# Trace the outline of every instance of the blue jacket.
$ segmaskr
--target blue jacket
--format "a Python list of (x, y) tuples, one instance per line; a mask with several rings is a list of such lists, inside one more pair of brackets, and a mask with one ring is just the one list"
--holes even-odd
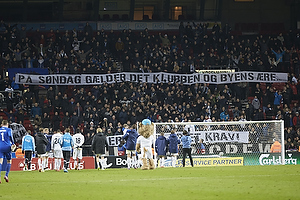
[(136, 143), (138, 135), (137, 131), (134, 129), (131, 129), (127, 130), (127, 131), (123, 137), (123, 139), (127, 140), (126, 141), (126, 145), (125, 145), (127, 150), (135, 150), (136, 148)]
[(189, 135), (185, 135), (181, 137), (181, 141), (183, 146), (181, 147), (184, 148), (191, 148), (191, 142), (192, 140), (190, 136)]
[(59, 140), (59, 142), (62, 148), (62, 151), (71, 151), (73, 146), (74, 146), (74, 144), (72, 136), (71, 137), (70, 133), (65, 133)]
[(280, 95), (276, 92), (275, 91), (274, 98), (275, 96), (274, 101), (274, 105), (280, 105), (280, 103), (282, 96)]
[(159, 155), (166, 155), (166, 151), (168, 142), (166, 138), (163, 136), (159, 136), (156, 141), (155, 144), (155, 150), (158, 156)]
[(169, 152), (172, 153), (178, 153), (178, 144), (180, 144), (180, 141), (175, 133), (174, 134), (170, 134), (168, 141), (170, 142), (168, 142), (169, 144)]
[(34, 138), (30, 135), (28, 134), (24, 136), (22, 140), (22, 151), (33, 151), (34, 153), (35, 149), (35, 143)]

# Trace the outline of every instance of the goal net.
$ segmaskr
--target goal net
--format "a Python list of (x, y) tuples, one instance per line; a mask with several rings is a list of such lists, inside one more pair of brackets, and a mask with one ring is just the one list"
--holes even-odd
[[(171, 133), (174, 129), (179, 139), (183, 136), (183, 130), (187, 130), (192, 139), (192, 155), (194, 166), (223, 166), (246, 165), (279, 165), (287, 164), (290, 159), (285, 159), (284, 140), (284, 125), (283, 121), (276, 120), (272, 121), (246, 121), (214, 122), (192, 122), (170, 123), (154, 123), (154, 132), (157, 139), (162, 133), (168, 139)], [(176, 165), (178, 167), (182, 166), (182, 146), (180, 143), (178, 146), (179, 153)], [(164, 166), (171, 166), (171, 160), (168, 155)], [(190, 165), (189, 157), (186, 160), (186, 166)]]

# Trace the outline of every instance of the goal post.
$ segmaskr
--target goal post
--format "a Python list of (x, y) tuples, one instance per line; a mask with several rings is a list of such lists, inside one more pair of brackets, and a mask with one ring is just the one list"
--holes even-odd
[[(154, 133), (156, 138), (162, 134), (168, 139), (171, 133), (174, 129), (179, 139), (183, 136), (183, 130), (187, 130), (192, 139), (192, 154), (194, 166), (218, 166), (251, 165), (283, 165), (290, 161), (285, 159), (284, 134), (284, 124), (283, 120), (274, 120), (270, 121), (239, 121), (217, 122), (195, 122), (163, 123), (154, 123)], [(179, 154), (176, 166), (178, 167), (182, 166), (182, 144), (178, 145)], [(189, 164), (189, 159), (186, 159), (187, 167)]]

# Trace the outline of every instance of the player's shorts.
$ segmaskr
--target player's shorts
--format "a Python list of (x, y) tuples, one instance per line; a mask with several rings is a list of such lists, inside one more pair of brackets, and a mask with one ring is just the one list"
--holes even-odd
[(130, 153), (135, 154), (136, 152), (136, 150), (126, 150), (126, 154), (132, 154)]
[(45, 154), (38, 154), (38, 157), (47, 157), (48, 156), (47, 153), (43, 153)]
[(53, 157), (56, 158), (63, 158), (62, 154), (62, 150), (53, 150)]
[(12, 156), (11, 155), (11, 147), (9, 146), (3, 146), (5, 147), (1, 147), (0, 152), (0, 158), (6, 158), (7, 160), (11, 160)]
[(103, 154), (94, 154), (98, 157), (105, 157), (107, 155)]
[(53, 152), (46, 152), (46, 153), (49, 158), (53, 158)]
[(74, 161), (76, 158), (81, 159), (82, 159), (82, 148), (74, 148), (73, 153), (73, 157)]
[(171, 156), (178, 156), (178, 153), (170, 153)]
[(153, 157), (152, 148), (150, 147), (141, 147), (141, 152), (142, 158), (153, 159)]

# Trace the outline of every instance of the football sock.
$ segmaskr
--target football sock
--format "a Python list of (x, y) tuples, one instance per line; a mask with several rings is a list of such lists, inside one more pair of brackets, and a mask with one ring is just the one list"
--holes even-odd
[(58, 168), (56, 169), (60, 170), (61, 166), (61, 159), (58, 159), (58, 167), (57, 165)]
[(164, 167), (165, 161), (164, 157), (161, 158), (161, 162), (160, 166), (163, 167)]
[(58, 161), (56, 158), (54, 161), (54, 170), (56, 170), (57, 169)]
[(131, 158), (127, 157), (127, 165), (129, 169), (131, 166)]
[(75, 159), (74, 163), (74, 167), (78, 166), (77, 165), (77, 161)]
[(1, 177), (2, 165), (2, 163), (0, 163), (0, 177)]
[(10, 171), (11, 167), (11, 163), (7, 163), (6, 170), (6, 174), (4, 175), (8, 177), (8, 175)]
[(39, 157), (38, 162), (39, 169), (42, 169), (41, 158), (40, 159)]
[(28, 170), (32, 169), (31, 168), (31, 161), (29, 161), (28, 164)]
[(137, 165), (136, 160), (136, 156), (133, 156), (132, 161), (132, 165), (135, 169)]
[(48, 158), (46, 158), (44, 164), (44, 168), (48, 168)]
[(100, 159), (101, 169), (102, 169), (106, 168), (104, 166), (105, 160), (104, 159)]

